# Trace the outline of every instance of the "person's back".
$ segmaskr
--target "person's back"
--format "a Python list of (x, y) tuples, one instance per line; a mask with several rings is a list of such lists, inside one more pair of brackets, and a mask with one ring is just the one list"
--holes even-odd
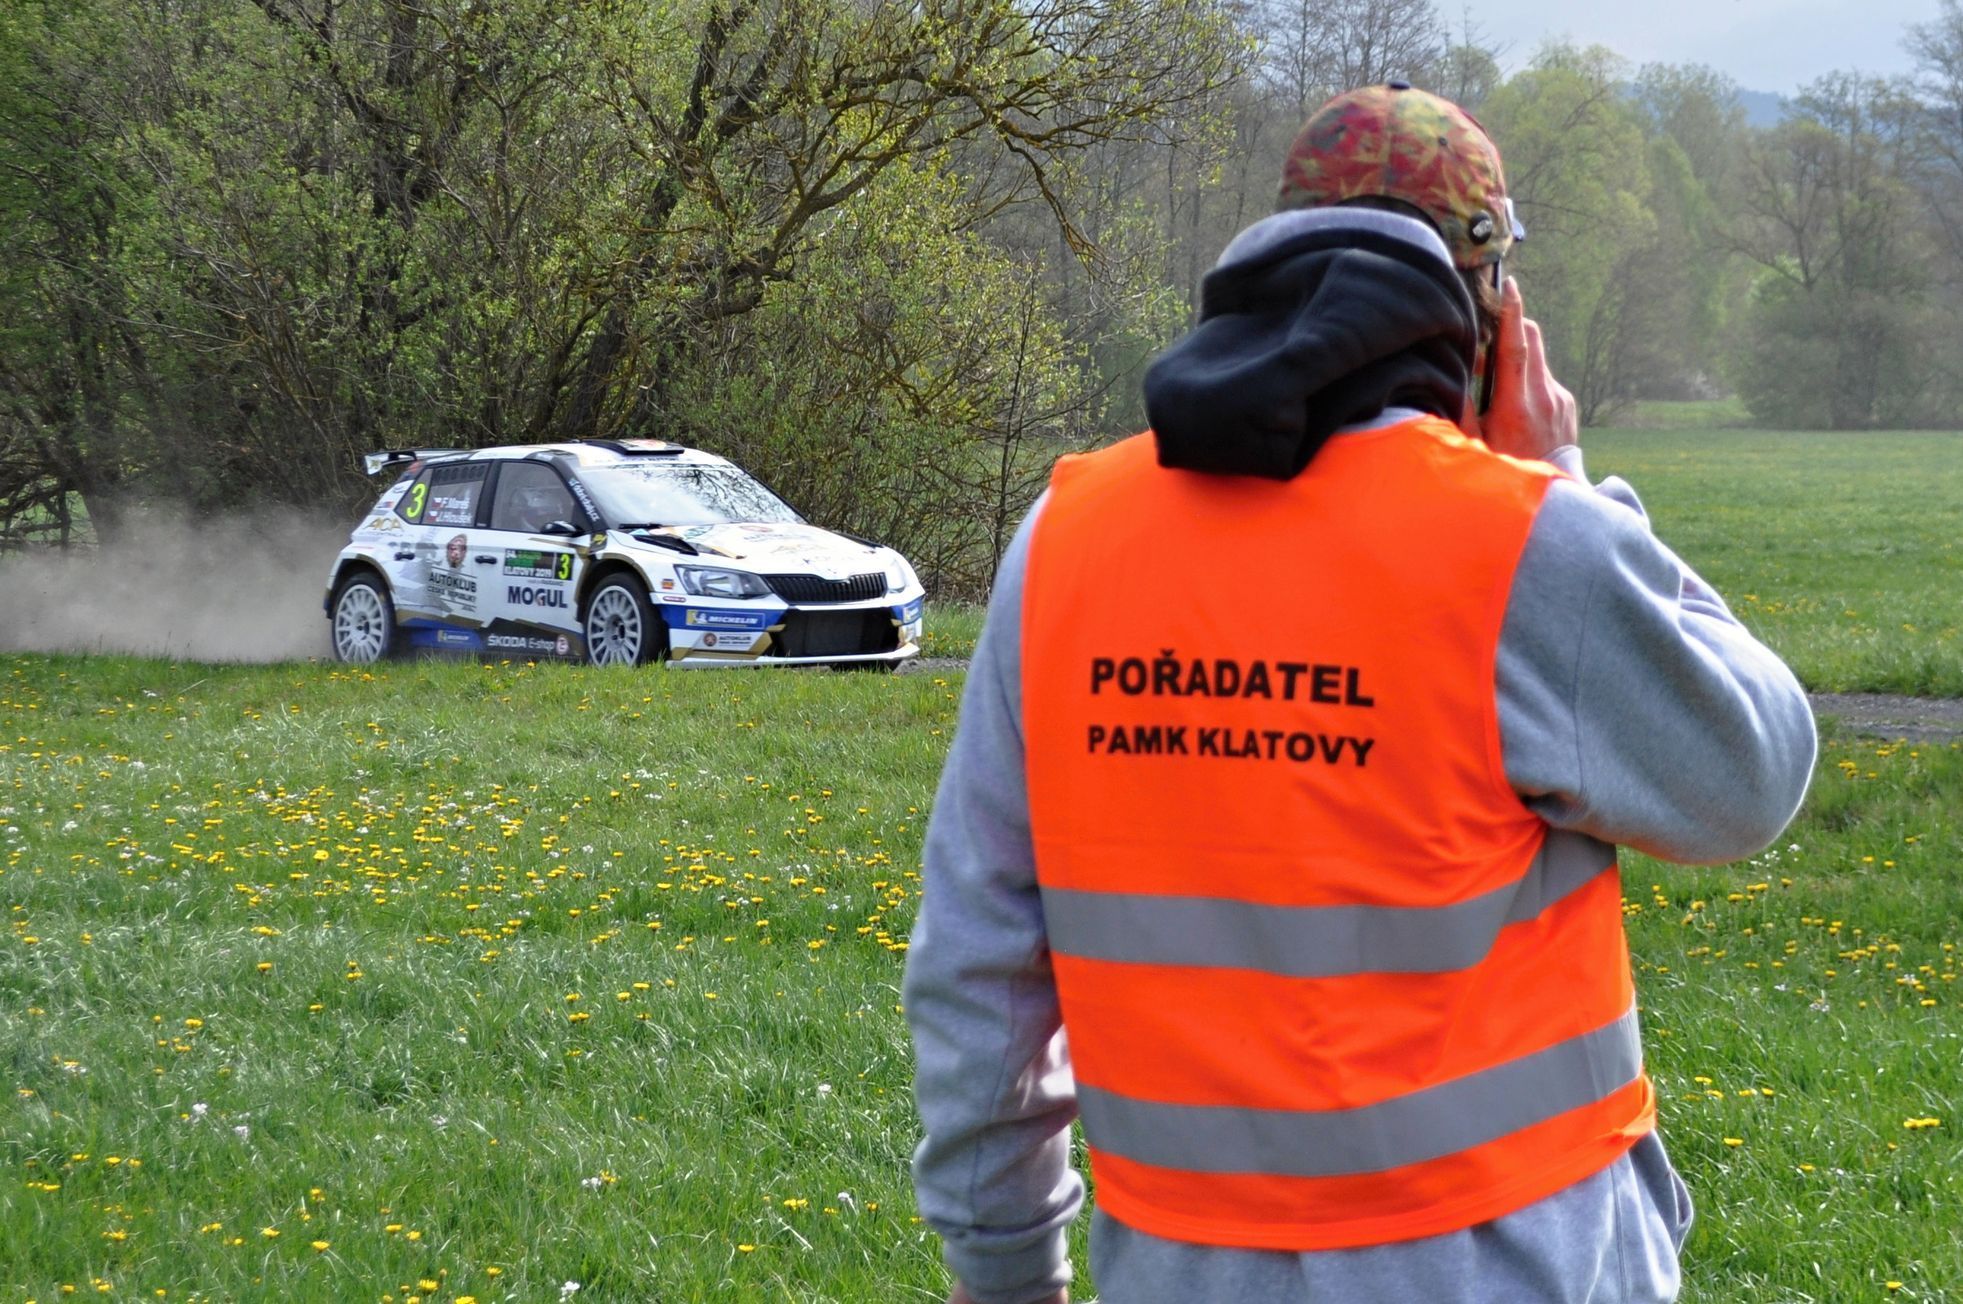
[[(1005, 559), (928, 839), (927, 892), (907, 974), (925, 1138), (915, 1165), (920, 1198), (968, 1295), (987, 1304), (1048, 1299), (1067, 1278), (1060, 1239), (1082, 1196), (1065, 1160), (1069, 1117), (1080, 1111), (1100, 1191), (1092, 1254), (1106, 1304), (1156, 1300), (1653, 1300), (1673, 1298), (1689, 1205), (1651, 1130), (1611, 841), (1686, 860), (1755, 852), (1793, 813), (1812, 763), (1811, 716), (1792, 678), (1649, 533), (1627, 486), (1584, 487), (1563, 410), (1509, 289), (1488, 440), (1546, 460), (1511, 461), (1458, 431), (1480, 340), (1494, 338), (1473, 297), (1515, 235), (1493, 155), (1478, 186), (1447, 187), (1434, 224), (1396, 210), (1423, 189), (1335, 192), (1384, 204), (1286, 213), (1243, 233), (1208, 280), (1200, 328), (1156, 363), (1147, 387), (1154, 432), (1062, 465)], [(1402, 157), (1354, 129), (1410, 116), (1431, 130), (1443, 103), (1379, 89), (1310, 121), (1305, 147)], [(1332, 173), (1313, 157), (1289, 174), (1299, 190)]]

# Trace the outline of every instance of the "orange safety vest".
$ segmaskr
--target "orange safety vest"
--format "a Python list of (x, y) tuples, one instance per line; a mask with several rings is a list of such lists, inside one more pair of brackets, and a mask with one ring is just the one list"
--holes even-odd
[(1495, 654), (1516, 566), (1554, 470), (1497, 456), (1444, 421), (1423, 418), (1331, 440), (1304, 473), (1286, 483), (1161, 469), (1149, 434), (1058, 464), (1029, 552), (1022, 617), (1024, 722), (1035, 863), (1099, 1206), (1125, 1225), (1183, 1242), (1289, 1250), (1360, 1246), (1453, 1231), (1512, 1212), (1601, 1170), (1654, 1127), (1654, 1094), (1642, 1066), (1614, 848), (1549, 826), (1524, 806), (1504, 776), (1495, 695)]

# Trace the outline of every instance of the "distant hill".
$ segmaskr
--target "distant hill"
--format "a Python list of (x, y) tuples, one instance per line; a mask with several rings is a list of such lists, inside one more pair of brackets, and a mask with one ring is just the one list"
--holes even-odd
[(1777, 125), (1783, 118), (1787, 110), (1786, 98), (1773, 93), (1741, 89), (1737, 94), (1737, 102), (1745, 111), (1747, 123), (1754, 128), (1764, 128)]

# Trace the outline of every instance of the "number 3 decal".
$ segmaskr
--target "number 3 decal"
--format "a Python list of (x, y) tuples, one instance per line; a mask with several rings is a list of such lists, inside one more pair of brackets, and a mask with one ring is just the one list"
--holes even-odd
[(555, 564), (556, 573), (555, 578), (562, 581), (569, 580), (571, 576), (573, 557), (571, 553), (560, 553)]
[(409, 498), (406, 515), (409, 520), (416, 521), (420, 519), (425, 505), (428, 491), (427, 482), (420, 482), (413, 486)]

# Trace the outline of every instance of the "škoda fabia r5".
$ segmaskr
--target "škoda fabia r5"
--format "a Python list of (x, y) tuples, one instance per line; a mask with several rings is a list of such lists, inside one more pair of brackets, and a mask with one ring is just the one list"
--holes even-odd
[(370, 475), (393, 469), (395, 478), (354, 531), (333, 565), (325, 598), (334, 654), (342, 661), (368, 664), (409, 648), (481, 655), (582, 659), (599, 666), (666, 662), (675, 667), (809, 665), (890, 669), (919, 654), (924, 588), (899, 552), (815, 527), (737, 465), (712, 454), (654, 440), (598, 440), (471, 450), (399, 450), (368, 455)]

